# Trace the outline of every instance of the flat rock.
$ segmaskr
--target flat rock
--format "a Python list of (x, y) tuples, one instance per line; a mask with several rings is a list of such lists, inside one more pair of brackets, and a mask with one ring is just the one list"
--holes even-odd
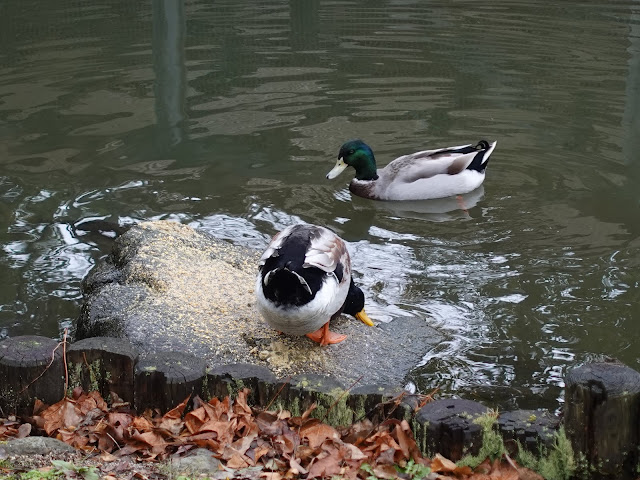
[(112, 254), (92, 271), (83, 283), (85, 299), (76, 334), (77, 338), (104, 336), (126, 337), (139, 352), (177, 351), (190, 353), (205, 360), (209, 368), (236, 363), (246, 363), (265, 366), (279, 378), (310, 373), (328, 375), (348, 385), (359, 379), (358, 385), (370, 383), (401, 385), (412, 368), (419, 363), (425, 353), (444, 338), (437, 331), (427, 325), (427, 319), (408, 317), (369, 327), (349, 316), (342, 316), (332, 324), (332, 330), (348, 335), (347, 341), (328, 347), (321, 347), (306, 338), (280, 335), (265, 324), (255, 307), (254, 284), (260, 252), (233, 245), (181, 224), (161, 221), (143, 223), (133, 227), (115, 241)]
[(179, 474), (193, 475), (198, 474), (205, 474), (217, 471), (220, 464), (219, 460), (215, 458), (210, 450), (203, 448), (197, 448), (191, 452), (188, 456), (181, 457), (177, 456), (171, 459), (171, 466), (174, 471)]
[(9, 456), (20, 455), (42, 455), (50, 453), (55, 453), (76, 452), (73, 447), (57, 439), (48, 437), (38, 437), (34, 436), (10, 440), (6, 443), (2, 443), (1, 447)]

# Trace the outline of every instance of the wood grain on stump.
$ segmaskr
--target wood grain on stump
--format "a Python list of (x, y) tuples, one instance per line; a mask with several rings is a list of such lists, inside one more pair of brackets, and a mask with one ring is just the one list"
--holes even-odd
[(136, 373), (134, 402), (136, 409), (140, 412), (147, 408), (157, 408), (163, 413), (179, 404), (189, 395), (201, 394), (206, 373), (206, 366), (205, 361), (190, 354), (178, 352), (157, 352), (140, 357), (136, 366)]
[(206, 401), (213, 397), (223, 398), (228, 395), (234, 395), (239, 390), (246, 387), (251, 390), (249, 398), (249, 402), (255, 405), (266, 406), (277, 393), (276, 385), (277, 379), (270, 370), (265, 367), (257, 365), (241, 363), (236, 364), (222, 365), (211, 368), (207, 375), (206, 385), (203, 392), (203, 399)]
[(6, 414), (10, 412), (31, 414), (31, 410), (36, 397), (47, 404), (52, 404), (62, 399), (64, 394), (64, 371), (62, 359), (62, 348), (56, 349), (58, 342), (49, 338), (38, 336), (21, 336), (6, 339), (0, 342), (0, 379), (0, 406)]
[(137, 355), (130, 343), (127, 339), (108, 337), (93, 337), (75, 342), (67, 349), (67, 358), (73, 382), (72, 386), (80, 385), (87, 392), (98, 390), (104, 399), (110, 398), (110, 392), (116, 393), (123, 401), (133, 403), (134, 399), (134, 371)]
[(570, 370), (566, 378), (565, 427), (575, 452), (584, 455), (594, 478), (613, 479), (637, 479), (638, 449), (640, 442), (640, 373), (620, 363), (592, 363)]

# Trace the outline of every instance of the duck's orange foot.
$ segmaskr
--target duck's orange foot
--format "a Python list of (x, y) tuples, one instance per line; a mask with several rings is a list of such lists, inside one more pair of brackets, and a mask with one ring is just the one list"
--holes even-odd
[(456, 195), (456, 199), (459, 206), (462, 211), (468, 215), (469, 214), (465, 204), (464, 199), (462, 195)]
[(307, 337), (323, 346), (331, 344), (336, 344), (341, 342), (345, 340), (348, 336), (342, 334), (338, 334), (329, 330), (329, 321), (322, 327), (314, 332), (306, 334)]

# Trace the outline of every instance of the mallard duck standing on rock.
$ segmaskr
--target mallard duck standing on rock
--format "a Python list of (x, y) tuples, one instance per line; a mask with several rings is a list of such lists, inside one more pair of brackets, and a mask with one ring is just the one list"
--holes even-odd
[(439, 149), (422, 151), (396, 158), (384, 168), (377, 170), (373, 150), (361, 140), (351, 140), (342, 145), (338, 155), (338, 160), (335, 166), (327, 175), (327, 179), (333, 179), (350, 165), (357, 171), (348, 188), (353, 194), (366, 198), (378, 200), (421, 200), (442, 198), (471, 192), (483, 183), (489, 158), (497, 143), (482, 140), (475, 145), (470, 144)]
[(344, 241), (325, 227), (305, 224), (288, 227), (274, 236), (261, 258), (256, 284), (257, 306), (260, 313), (271, 327), (286, 334), (306, 336), (322, 345), (340, 343), (346, 336), (329, 331), (329, 321), (344, 312), (352, 315), (367, 325), (374, 326), (364, 311), (364, 293), (352, 281), (350, 257)]

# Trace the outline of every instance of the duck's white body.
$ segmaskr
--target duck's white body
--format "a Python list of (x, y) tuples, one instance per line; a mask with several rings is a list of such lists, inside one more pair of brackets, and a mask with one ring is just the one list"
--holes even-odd
[[(256, 282), (257, 307), (266, 322), (274, 329), (292, 335), (305, 335), (316, 331), (328, 323), (332, 316), (339, 314), (347, 296), (351, 279), (351, 269), (350, 258), (345, 244), (337, 235), (323, 227), (312, 225), (293, 225), (276, 234), (260, 259), (260, 270)], [(265, 293), (284, 276), (286, 281), (298, 281), (302, 289), (314, 296), (308, 303), (296, 304), (294, 300), (286, 297), (284, 293), (278, 293), (278, 299), (270, 298)], [(314, 284), (304, 279), (312, 272), (316, 272)]]
[[(278, 306), (267, 299), (264, 295), (263, 291), (256, 285), (258, 310), (268, 324), (275, 330), (292, 335), (303, 335), (317, 331), (340, 309), (346, 298), (346, 291), (342, 291), (329, 277), (313, 301), (303, 306), (292, 308)], [(348, 290), (348, 283), (346, 289)]]

